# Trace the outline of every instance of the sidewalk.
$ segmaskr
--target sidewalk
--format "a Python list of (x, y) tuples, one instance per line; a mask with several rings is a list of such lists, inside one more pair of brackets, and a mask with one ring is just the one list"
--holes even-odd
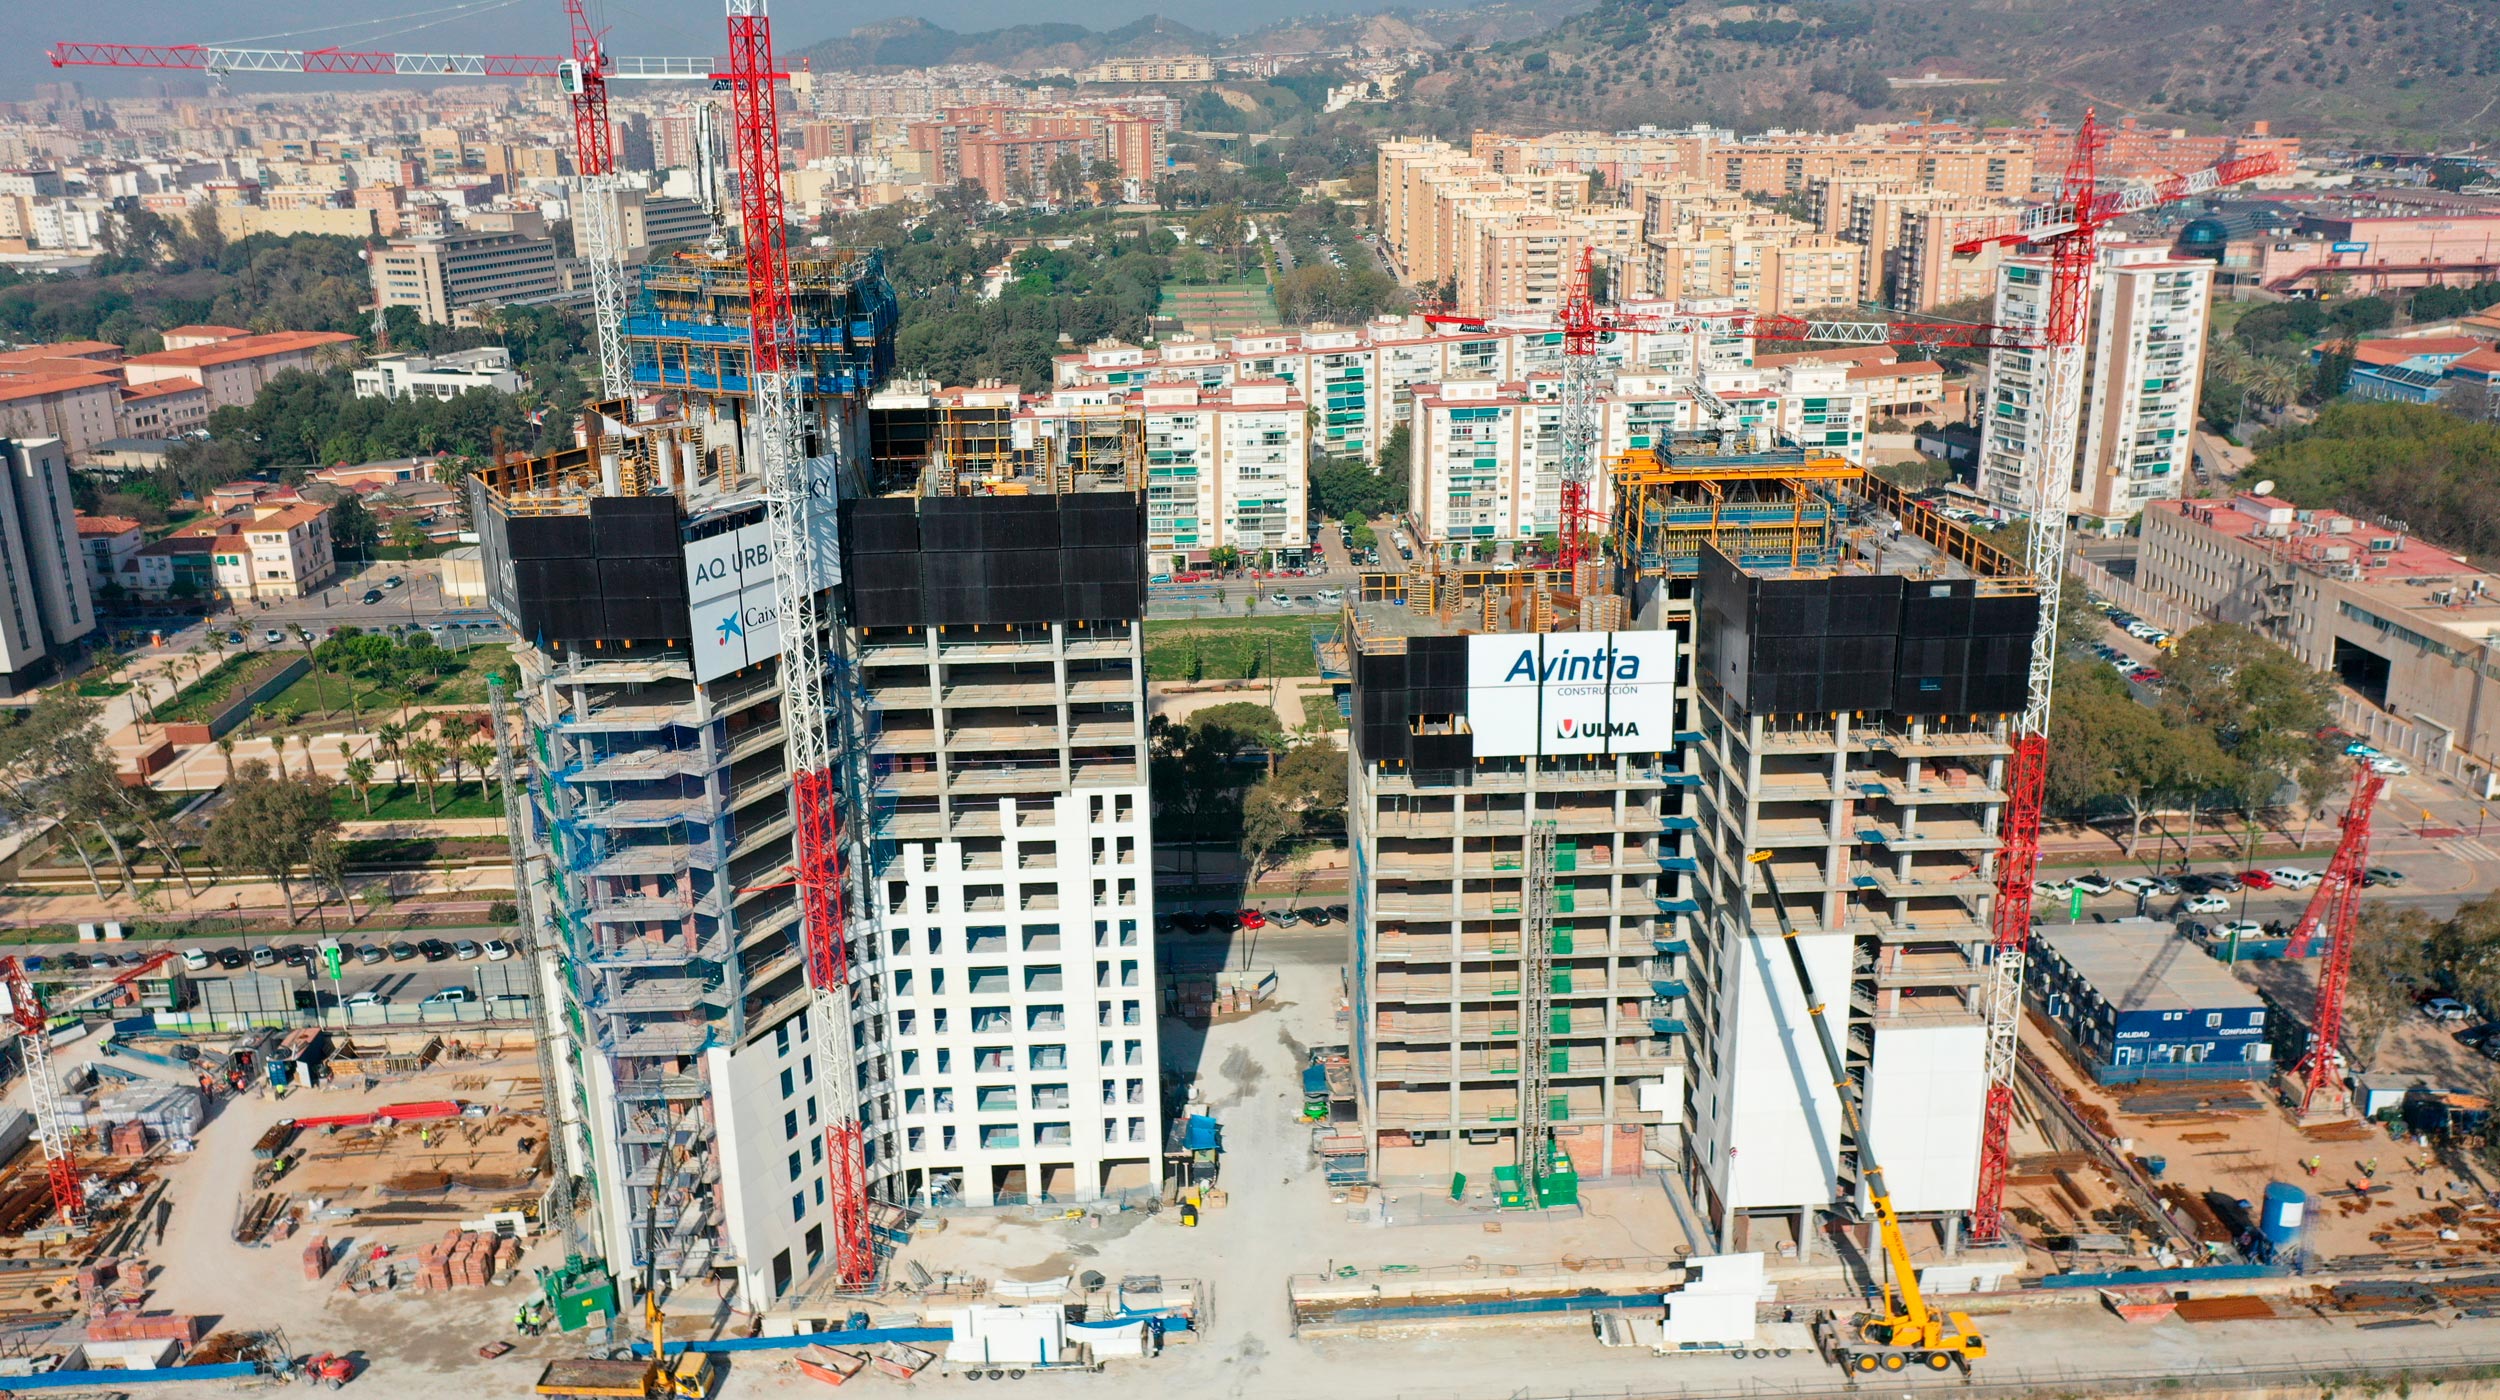
[[(216, 880), (195, 871), (196, 894), (185, 894), (178, 880), (143, 886), (145, 898), (120, 893), (109, 870), (104, 872), (107, 897), (100, 899), (85, 885), (55, 894), (0, 896), (0, 927), (110, 920), (165, 922), (271, 912), (283, 915), (285, 903), (275, 883), (255, 878)], [(413, 899), (466, 896), (482, 904), (510, 898), (512, 891), (510, 866), (496, 860), (474, 868), (413, 870), (353, 876), (348, 881), (361, 913), (370, 897), (380, 893), (395, 902)], [(313, 915), (313, 885), (301, 878), (296, 883), (295, 907), (309, 920)]]

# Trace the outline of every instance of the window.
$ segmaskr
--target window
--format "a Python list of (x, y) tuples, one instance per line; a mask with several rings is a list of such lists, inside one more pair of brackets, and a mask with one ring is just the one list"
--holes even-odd
[(794, 1223), (804, 1219), (806, 1208), (806, 1195), (804, 1191), (798, 1193), (794, 1193), (791, 1199), (792, 1218)]
[(795, 1081), (793, 1071), (788, 1068), (784, 1068), (779, 1073), (780, 1097), (787, 1099), (795, 1095)]
[(815, 1202), (819, 1205), (824, 1204), (826, 1192), (826, 1182), (820, 1178), (813, 1185), (813, 1191)]
[(789, 1179), (795, 1182), (800, 1179), (803, 1170), (802, 1155), (799, 1151), (794, 1150), (788, 1154), (787, 1167)]
[(795, 1140), (798, 1132), (797, 1114), (793, 1112), (785, 1112), (784, 1118), (785, 1134), (785, 1140)]
[(814, 1078), (812, 1056), (803, 1056), (800, 1063), (801, 1083), (813, 1084)]
[(812, 1127), (818, 1122), (817, 1102), (814, 1096), (809, 1096), (804, 1103), (806, 1121)]
[(813, 1164), (821, 1165), (823, 1156), (823, 1139), (819, 1137), (811, 1137), (810, 1142), (809, 1161)]
[(821, 1225), (809, 1227), (804, 1238), (805, 1248), (812, 1265), (823, 1254), (823, 1229)]

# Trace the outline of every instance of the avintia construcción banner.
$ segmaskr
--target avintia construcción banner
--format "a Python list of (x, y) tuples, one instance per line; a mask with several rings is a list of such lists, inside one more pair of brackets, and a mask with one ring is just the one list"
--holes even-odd
[(1468, 717), (1477, 757), (1656, 752), (1670, 747), (1673, 724), (1674, 637), (1668, 632), (1570, 633), (1477, 635), (1468, 639)]

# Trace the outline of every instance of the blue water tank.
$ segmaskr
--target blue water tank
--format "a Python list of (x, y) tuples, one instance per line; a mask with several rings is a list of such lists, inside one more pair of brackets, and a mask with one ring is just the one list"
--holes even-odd
[(2279, 1249), (2293, 1244), (2299, 1236), (2305, 1222), (2308, 1199), (2304, 1189), (2285, 1182), (2270, 1182), (2265, 1189), (2259, 1224), (2260, 1234), (2269, 1244)]

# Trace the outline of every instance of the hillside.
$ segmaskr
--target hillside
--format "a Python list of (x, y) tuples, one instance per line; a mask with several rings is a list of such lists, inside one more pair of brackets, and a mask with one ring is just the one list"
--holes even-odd
[[(2069, 116), (2089, 101), (2111, 116), (2130, 114), (2206, 130), (2270, 118), (2282, 129), (2418, 148), (2500, 137), (2500, 31), (2483, 0), (1887, 0), (1815, 0), (1773, 5), (1720, 5), (1701, 0), (1606, 0), (1542, 33), (1436, 63), (1389, 119), (1457, 134), (1475, 124), (1626, 126), (1706, 120), (1752, 130), (1775, 125), (1826, 126), (1926, 109), (1983, 120), (2015, 120), (2042, 106)], [(1896, 89), (1888, 79), (1934, 72), (1992, 81)]]
[(896, 17), (868, 24), (798, 51), (819, 70), (875, 71), (919, 68), (952, 63), (985, 63), (1021, 73), (1046, 68), (1078, 68), (1109, 56), (1157, 56), (1251, 49), (1296, 53), (1354, 49), (1376, 52), (1420, 52), (1514, 41), (1542, 33), (1559, 19), (1586, 9), (1591, 0), (1541, 4), (1528, 0), (1493, 0), (1483, 5), (1419, 10), (1396, 8), (1356, 14), (1302, 17), (1239, 33), (1215, 34), (1155, 15), (1106, 31), (1069, 23), (1039, 23), (960, 33), (918, 18)]

